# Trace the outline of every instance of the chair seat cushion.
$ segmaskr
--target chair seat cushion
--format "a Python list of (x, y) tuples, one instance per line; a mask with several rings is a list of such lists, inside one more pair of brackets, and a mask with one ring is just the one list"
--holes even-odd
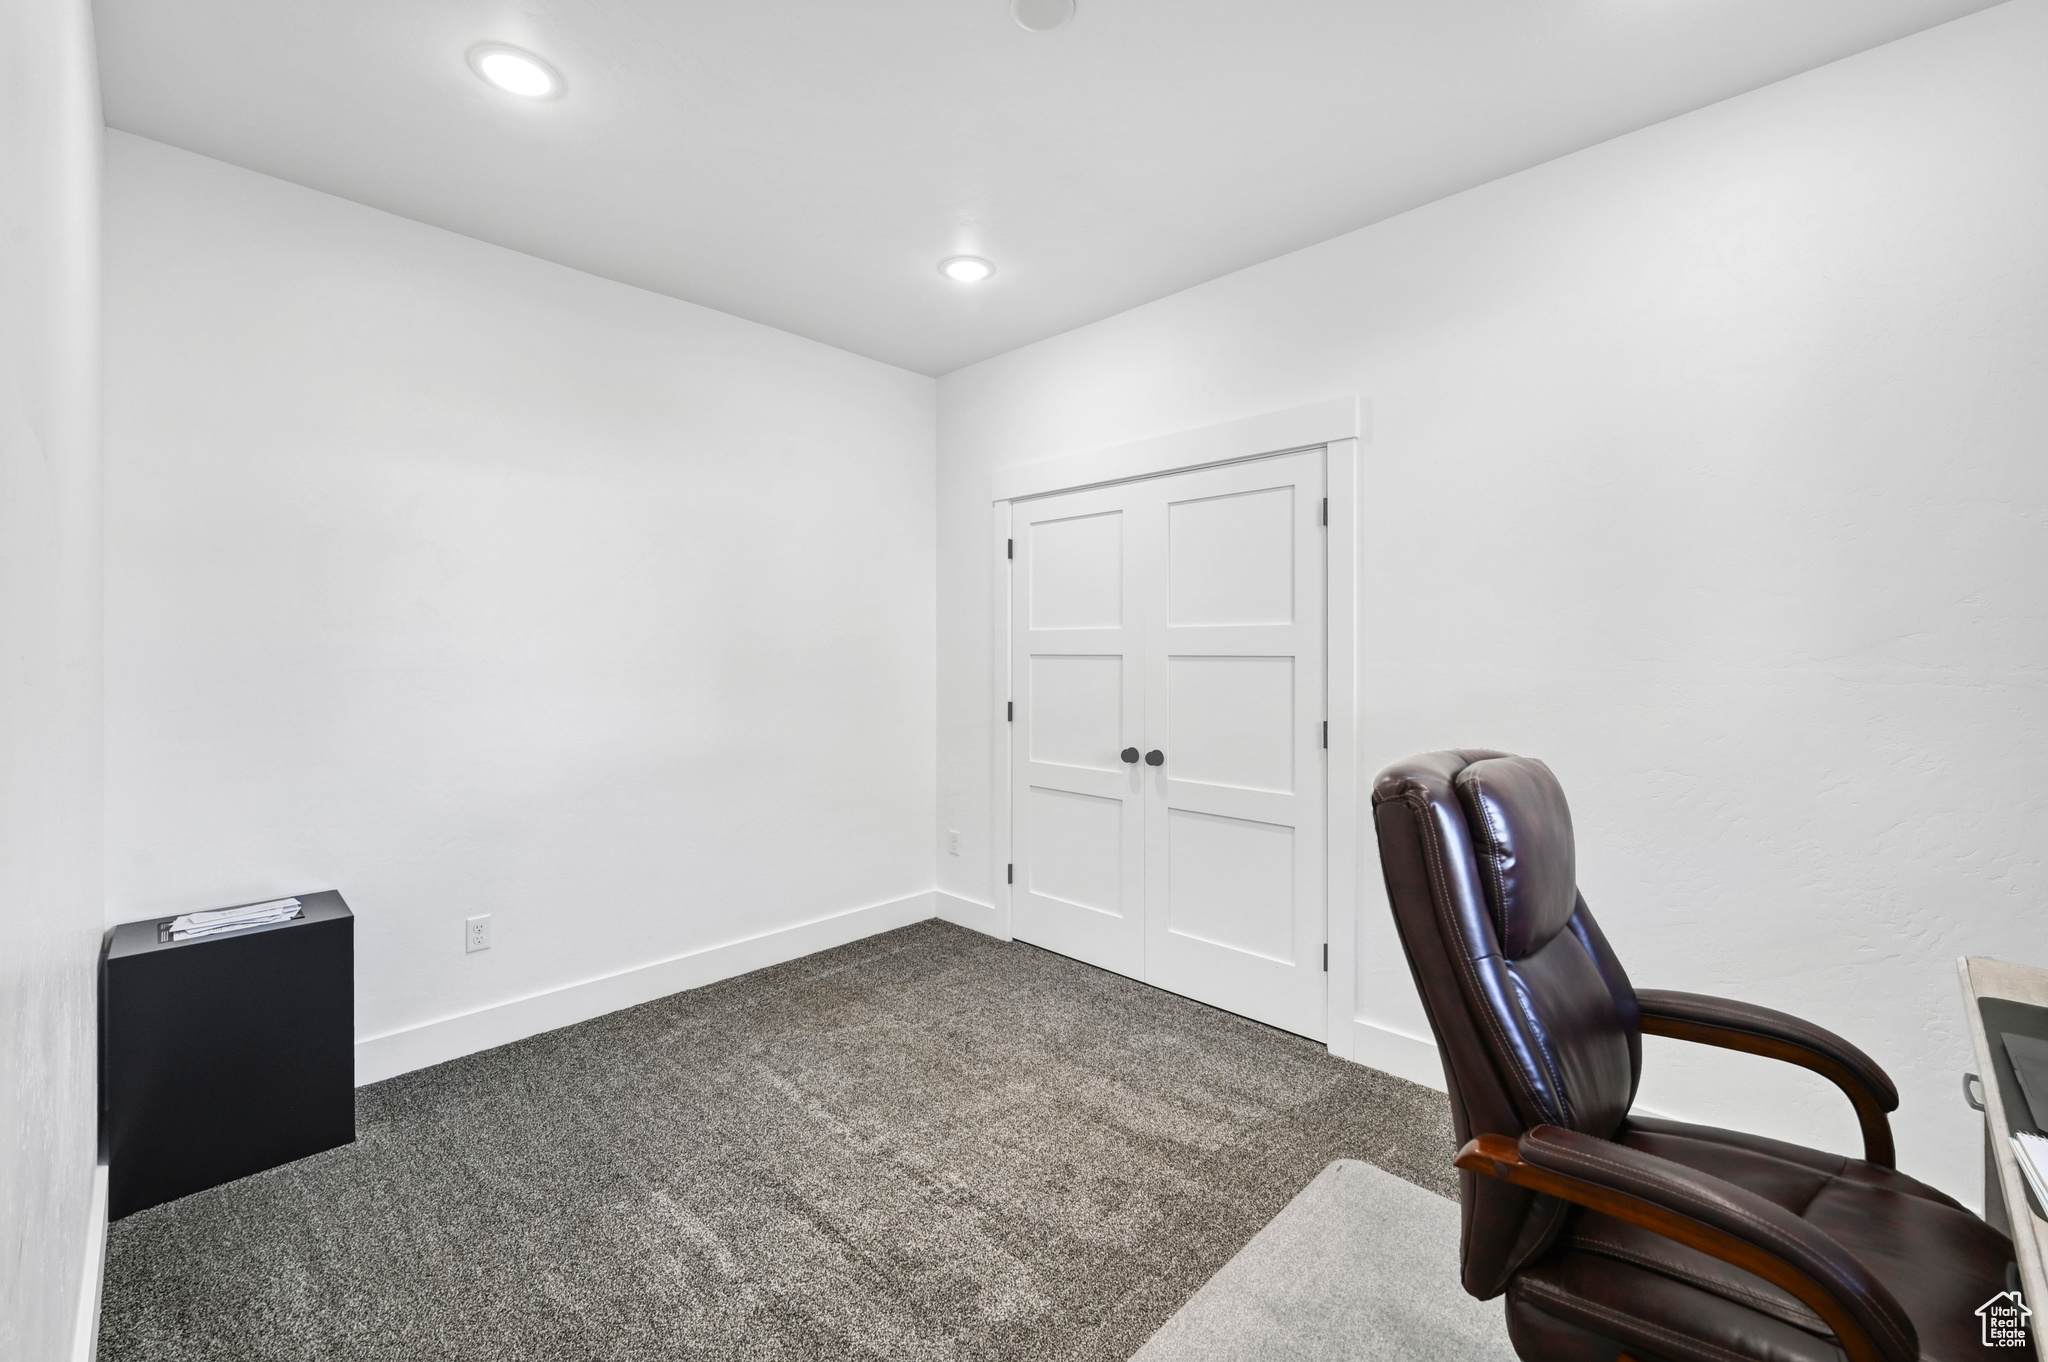
[[(2013, 1353), (1983, 1348), (1976, 1309), (2004, 1288), (2011, 1242), (1947, 1196), (1903, 1174), (1856, 1160), (1742, 1133), (1632, 1116), (1615, 1137), (1617, 1142), (1731, 1182), (1800, 1216), (1830, 1236), (1890, 1290), (1914, 1322), (1923, 1358), (1935, 1362)], [(1565, 1325), (1618, 1341), (1636, 1354), (1717, 1362), (1743, 1357), (1782, 1362), (1839, 1362), (1840, 1354), (1821, 1318), (1794, 1297), (1759, 1277), (1622, 1221), (1585, 1210), (1542, 1260), (1518, 1273), (1509, 1293), (1510, 1329), (1531, 1336)]]

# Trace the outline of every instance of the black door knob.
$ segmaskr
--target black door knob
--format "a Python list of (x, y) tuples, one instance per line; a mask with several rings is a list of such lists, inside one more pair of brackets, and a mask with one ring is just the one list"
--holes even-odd
[(1140, 757), (1139, 750), (1134, 747), (1128, 747), (1120, 753), (1122, 761), (1126, 763), (1136, 763)]
[(1154, 749), (1146, 754), (1144, 759), (1147, 764), (1155, 767), (1163, 765), (1165, 759), (1162, 750)]

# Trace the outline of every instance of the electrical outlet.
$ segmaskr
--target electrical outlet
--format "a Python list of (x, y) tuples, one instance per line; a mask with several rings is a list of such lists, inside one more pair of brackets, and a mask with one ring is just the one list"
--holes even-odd
[(956, 857), (961, 854), (961, 833), (957, 830), (949, 830), (947, 835), (948, 839), (948, 854)]
[(487, 914), (466, 918), (466, 952), (472, 953), (489, 949), (491, 945), (491, 917)]

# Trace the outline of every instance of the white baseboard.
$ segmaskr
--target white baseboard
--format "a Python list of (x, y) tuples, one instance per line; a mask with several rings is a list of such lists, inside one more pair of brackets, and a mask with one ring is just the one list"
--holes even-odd
[(937, 893), (928, 892), (885, 903), (851, 910), (436, 1020), (357, 1040), (355, 1047), (355, 1076), (360, 1086), (776, 964), (935, 917)]
[(102, 1163), (95, 1166), (90, 1197), (86, 1242), (81, 1269), (77, 1311), (70, 1354), (71, 1362), (93, 1362), (96, 1357), (98, 1328), (104, 1273), (109, 1186), (107, 1165)]
[(1440, 1092), (1447, 1091), (1438, 1049), (1431, 1039), (1415, 1036), (1360, 1019), (1354, 1021), (1352, 1059), (1359, 1064), (1392, 1074)]
[(1001, 913), (995, 906), (938, 891), (934, 892), (935, 916), (942, 920), (975, 930), (1002, 940), (1012, 939), (1001, 919)]

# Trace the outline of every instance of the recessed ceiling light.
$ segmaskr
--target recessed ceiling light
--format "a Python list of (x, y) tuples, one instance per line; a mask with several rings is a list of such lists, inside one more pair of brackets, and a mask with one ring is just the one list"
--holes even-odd
[(1028, 30), (1036, 32), (1050, 31), (1073, 19), (1075, 12), (1075, 0), (1011, 0), (1011, 13), (1018, 24)]
[(976, 283), (988, 279), (995, 271), (995, 267), (985, 259), (969, 256), (958, 256), (941, 261), (939, 269), (946, 277), (960, 283)]
[(468, 62), (476, 73), (491, 84), (510, 93), (532, 99), (544, 99), (559, 96), (564, 86), (559, 74), (545, 62), (529, 53), (501, 44), (483, 44), (471, 49)]

